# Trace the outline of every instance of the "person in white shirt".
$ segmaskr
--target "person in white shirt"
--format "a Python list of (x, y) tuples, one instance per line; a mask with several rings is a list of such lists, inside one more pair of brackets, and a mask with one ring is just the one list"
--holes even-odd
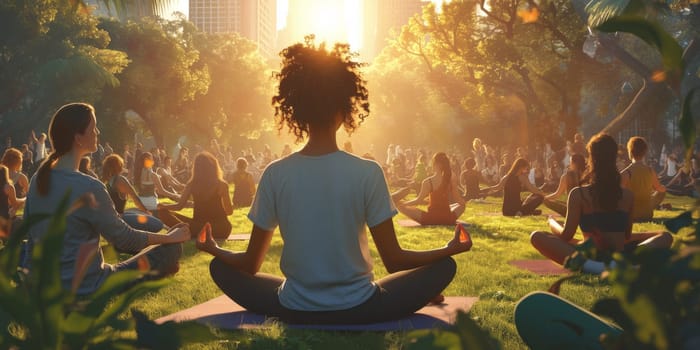
[[(348, 45), (337, 45), (331, 50), (308, 43), (293, 45), (283, 50), (283, 69), (277, 76), (280, 80), (278, 94), (272, 98), (279, 124), (287, 126), (299, 141), (309, 138), (301, 150), (270, 164), (264, 171), (248, 217), (254, 224), (249, 244), (245, 252), (233, 252), (220, 248), (205, 229), (206, 236), (198, 239), (197, 247), (215, 256), (210, 266), (212, 278), (222, 291), (247, 310), (297, 324), (360, 324), (386, 321), (408, 316), (436, 298), (451, 281), (456, 273), (456, 263), (450, 256), (469, 250), (472, 242), (461, 240), (458, 234), (441, 248), (427, 251), (405, 250), (399, 245), (392, 220), (397, 211), (391, 200), (384, 174), (378, 163), (341, 151), (336, 143), (336, 132), (342, 125), (350, 133), (366, 118), (369, 110), (368, 93), (359, 71), (359, 63), (352, 61)], [(273, 231), (278, 227), (283, 240), (280, 265), (284, 278), (259, 272), (272, 238)], [(374, 279), (365, 226), (369, 228), (382, 261), (390, 274), (378, 280)]]

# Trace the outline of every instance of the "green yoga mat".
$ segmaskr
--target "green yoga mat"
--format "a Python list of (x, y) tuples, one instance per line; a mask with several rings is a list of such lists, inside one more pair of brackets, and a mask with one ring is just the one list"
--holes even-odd
[(517, 330), (524, 342), (533, 350), (566, 349), (603, 349), (599, 341), (601, 334), (620, 334), (622, 329), (590, 312), (556, 295), (546, 292), (533, 292), (522, 298), (515, 307), (514, 317)]

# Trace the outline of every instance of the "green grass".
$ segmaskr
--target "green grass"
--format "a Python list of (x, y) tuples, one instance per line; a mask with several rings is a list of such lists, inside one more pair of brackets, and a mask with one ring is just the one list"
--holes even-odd
[[(479, 296), (480, 300), (473, 308), (470, 315), (495, 338), (500, 340), (503, 349), (527, 349), (519, 337), (512, 321), (513, 310), (517, 301), (529, 292), (547, 289), (558, 278), (538, 276), (512, 267), (507, 261), (518, 259), (541, 258), (539, 254), (529, 243), (529, 232), (547, 229), (546, 214), (554, 214), (543, 206), (543, 216), (506, 218), (500, 215), (500, 198), (489, 197), (485, 203), (469, 203), (461, 219), (472, 224), (470, 230), (474, 244), (471, 251), (455, 256), (458, 266), (457, 276), (443, 294), (448, 295)], [(224, 332), (225, 341), (189, 346), (194, 349), (263, 349), (278, 348), (301, 349), (400, 349), (410, 340), (401, 332), (331, 332), (287, 329), (281, 325), (272, 323), (268, 329)], [(187, 242), (179, 273), (173, 279), (173, 283), (156, 293), (138, 301), (134, 306), (154, 319), (204, 302), (221, 294), (209, 276), (208, 267), (211, 256), (197, 251), (193, 242)], [(453, 229), (440, 227), (406, 228), (395, 225), (398, 238), (403, 248), (420, 250), (440, 247), (453, 237)], [(577, 276), (563, 285), (561, 296), (589, 309), (595, 300), (610, 293), (610, 287), (597, 276)], [(276, 231), (261, 271), (281, 275), (278, 265), (283, 242)], [(676, 216), (684, 209), (689, 209), (693, 203), (691, 199), (670, 196), (665, 200), (673, 205), (673, 211), (656, 211), (656, 218), (668, 218)], [(230, 218), (234, 226), (233, 233), (250, 232), (251, 224), (246, 218), (247, 208), (236, 210)], [(373, 244), (371, 245), (376, 278), (387, 274)], [(634, 231), (662, 230), (663, 226), (659, 223), (635, 224)], [(225, 242), (225, 248), (241, 251), (246, 248), (247, 242)], [(183, 214), (191, 215), (191, 209), (184, 209)]]

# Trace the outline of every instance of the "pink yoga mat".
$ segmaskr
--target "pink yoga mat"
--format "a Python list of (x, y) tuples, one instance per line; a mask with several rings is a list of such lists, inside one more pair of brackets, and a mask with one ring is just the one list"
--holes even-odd
[(550, 260), (540, 259), (532, 259), (530, 260), (517, 260), (509, 261), (509, 265), (510, 264), (518, 268), (532, 272), (541, 275), (554, 275), (567, 274), (571, 272), (563, 267), (555, 263)]
[[(444, 303), (437, 305), (432, 305), (424, 307), (409, 317), (394, 321), (362, 325), (287, 325), (291, 328), (297, 328), (327, 330), (358, 331), (392, 331), (401, 330), (424, 329), (439, 327), (447, 327), (455, 322), (458, 311), (468, 312), (479, 297), (446, 297)], [(266, 320), (264, 316), (248, 312), (225, 295), (223, 295), (188, 309), (165, 316), (156, 320), (159, 324), (169, 321), (179, 321), (192, 320), (222, 329), (245, 329), (264, 328)]]
[(411, 219), (398, 219), (396, 221), (399, 226), (406, 227), (419, 227), (440, 226), (450, 227), (454, 228), (455, 223), (461, 223), (466, 226), (464, 227), (469, 227), (470, 225), (464, 221), (458, 220), (453, 224), (437, 225), (423, 225), (416, 221)]

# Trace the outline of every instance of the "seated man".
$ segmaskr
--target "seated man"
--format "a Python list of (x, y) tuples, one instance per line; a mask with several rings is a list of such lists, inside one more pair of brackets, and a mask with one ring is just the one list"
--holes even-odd
[(647, 144), (644, 138), (638, 137), (631, 137), (627, 144), (628, 153), (632, 163), (621, 172), (621, 187), (630, 189), (633, 192), (634, 200), (631, 217), (634, 222), (647, 221), (653, 219), (653, 211), (662, 201), (666, 193), (666, 188), (659, 181), (656, 173), (653, 168), (644, 163), (644, 158), (647, 154), (648, 148)]

